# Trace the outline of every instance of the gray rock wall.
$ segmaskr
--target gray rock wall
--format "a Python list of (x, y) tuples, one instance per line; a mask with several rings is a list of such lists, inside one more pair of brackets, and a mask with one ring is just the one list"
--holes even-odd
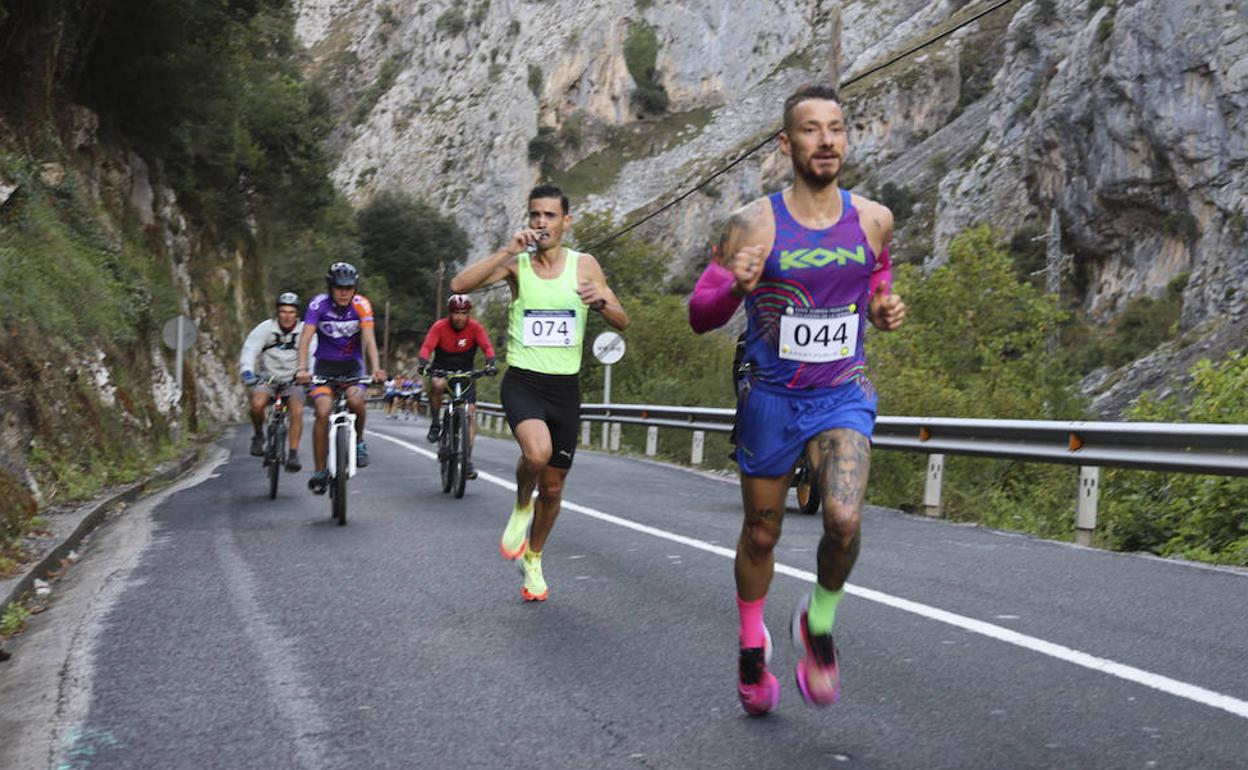
[[(876, 194), (889, 182), (916, 199), (913, 216), (897, 232), (898, 250), (930, 266), (941, 264), (953, 235), (987, 221), (1008, 237), (1025, 224), (1043, 228), (1057, 210), (1068, 267), (1064, 300), (1078, 302), (1092, 319), (1108, 322), (1136, 295), (1161, 295), (1176, 276), (1189, 272), (1181, 331), (1211, 333), (1244, 318), (1248, 284), (1248, 0), (1034, 0), (1013, 3), (845, 92), (857, 191)], [(782, 98), (803, 80), (853, 78), (986, 4), (952, 0), (918, 0), (890, 3), (801, 0), (784, 4), (698, 0), (677, 4), (608, 0), (592, 5), (562, 0), (421, 3), (414, 0), (300, 0), (299, 32), (323, 73), (338, 65), (339, 100), (345, 106), (372, 83), (389, 60), (399, 74), (371, 109), (343, 122), (336, 138), (342, 154), (334, 179), (358, 203), (386, 186), (402, 187), (435, 200), (470, 233), (477, 253), (491, 249), (522, 221), (524, 193), (540, 174), (527, 149), (541, 126), (557, 133), (575, 119), (589, 127), (578, 147), (564, 147), (558, 165), (563, 171), (608, 145), (610, 127), (644, 130), (655, 118), (638, 116), (623, 52), (630, 28), (647, 23), (660, 41), (656, 67), (675, 114), (709, 108), (709, 120), (667, 129), (670, 141), (652, 141), (653, 151), (636, 150), (575, 205), (630, 220), (686, 190), (776, 128)], [(673, 274), (701, 262), (723, 216), (738, 204), (785, 183), (788, 166), (771, 145), (641, 230), (674, 250)], [(540, 89), (530, 91), (530, 67), (541, 74)], [(461, 7), (461, 28), (444, 20)]]

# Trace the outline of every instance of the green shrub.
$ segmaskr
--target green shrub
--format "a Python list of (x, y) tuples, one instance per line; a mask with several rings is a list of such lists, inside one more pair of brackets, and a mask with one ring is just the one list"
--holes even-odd
[(353, 109), (351, 121), (352, 125), (359, 125), (366, 120), (378, 101), (390, 90), (402, 69), (403, 57), (394, 55), (383, 63), (374, 82), (361, 94)]
[(544, 75), (539, 65), (534, 64), (528, 64), (528, 85), (529, 89), (534, 96), (540, 99), (541, 97), (544, 80)]
[(467, 22), (463, 10), (460, 6), (453, 6), (441, 14), (436, 21), (435, 25), (438, 30), (443, 33), (452, 36), (456, 36), (464, 32), (467, 27)]
[(555, 140), (555, 132), (553, 128), (546, 126), (539, 128), (537, 136), (530, 140), (528, 147), (528, 158), (530, 162), (540, 163), (545, 167), (549, 166), (559, 156), (559, 147)]
[[(1018, 278), (1009, 255), (998, 245), (996, 233), (984, 226), (961, 233), (950, 245), (949, 261), (926, 277), (914, 266), (902, 265), (896, 269), (896, 291), (907, 304), (907, 321), (899, 331), (886, 334), (869, 331), (867, 350), (872, 376), (878, 390), (880, 414), (1029, 419), (1075, 419), (1082, 416), (1082, 404), (1066, 390), (1074, 376), (1048, 355), (1048, 344), (1064, 317), (1054, 299)], [(946, 460), (944, 507), (948, 516), (1060, 537), (1071, 531), (1076, 485), (1071, 469), (955, 456)], [(882, 451), (875, 454), (868, 497), (873, 503), (910, 507), (920, 501), (926, 460), (918, 454)]]
[(669, 104), (669, 99), (665, 88), (659, 81), (657, 68), (658, 38), (654, 27), (644, 23), (639, 23), (632, 26), (625, 41), (624, 50), (625, 62), (630, 74), (637, 86), (635, 97), (637, 103), (645, 113), (661, 114), (667, 111)]
[(1188, 211), (1176, 209), (1167, 213), (1162, 220), (1162, 230), (1168, 235), (1189, 239), (1195, 238), (1199, 233), (1199, 224), (1195, 216)]
[(7, 637), (19, 633), (24, 629), (26, 621), (30, 616), (30, 611), (20, 604), (15, 602), (9, 604), (0, 615), (0, 636)]
[[(1112, 469), (1105, 472), (1098, 538), (1106, 547), (1244, 566), (1248, 566), (1248, 478)], [(1157, 398), (1149, 394), (1141, 396), (1127, 414), (1130, 420), (1248, 424), (1248, 354), (1238, 350), (1216, 365), (1206, 358), (1191, 369), (1191, 401), (1185, 404), (1176, 397)]]
[(879, 194), (879, 202), (889, 208), (893, 212), (895, 228), (900, 228), (912, 213), (916, 200), (914, 196), (909, 190), (890, 181), (884, 184)]

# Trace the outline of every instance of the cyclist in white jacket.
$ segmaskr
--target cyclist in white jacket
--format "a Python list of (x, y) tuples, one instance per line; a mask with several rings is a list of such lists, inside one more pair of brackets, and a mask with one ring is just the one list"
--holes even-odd
[(286, 463), (286, 471), (297, 472), (302, 468), (297, 452), (303, 428), (302, 413), (306, 395), (305, 389), (293, 382), (296, 371), (298, 341), (304, 325), (299, 316), (299, 297), (294, 292), (282, 292), (276, 301), (276, 316), (260, 323), (249, 333), (242, 350), (239, 363), (243, 384), (253, 387), (250, 413), (255, 432), (251, 440), (250, 453), (255, 456), (264, 456), (263, 424), (265, 408), (279, 391), (286, 400), (290, 410), (289, 436), (290, 448)]

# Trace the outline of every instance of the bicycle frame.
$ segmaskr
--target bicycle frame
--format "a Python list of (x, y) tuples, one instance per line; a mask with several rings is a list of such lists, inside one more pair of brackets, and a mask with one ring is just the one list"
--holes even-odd
[(348, 478), (353, 477), (357, 472), (356, 460), (355, 415), (347, 405), (347, 392), (351, 386), (366, 382), (367, 380), (354, 379), (345, 380), (314, 378), (314, 384), (329, 384), (334, 387), (334, 401), (329, 420), (327, 440), (328, 440), (327, 468), (331, 478), (336, 477), (337, 459), (336, 435), (338, 430), (348, 430), (350, 435), (348, 459)]
[[(438, 457), (441, 468), (443, 492), (451, 492), (457, 499), (464, 495), (467, 472), (467, 464), (471, 455), (471, 439), (473, 427), (470, 403), (466, 393), (476, 379), (488, 373), (484, 370), (449, 371), (435, 369), (428, 372), (432, 378), (446, 379), (446, 389), (442, 396), (441, 413), (442, 433), (439, 445)], [(462, 422), (455, 418), (462, 413)]]
[(349, 444), (348, 467), (348, 479), (356, 474), (356, 442), (353, 435), (356, 417), (347, 406), (347, 401), (344, 388), (335, 395), (334, 406), (329, 419), (328, 436), (328, 454), (327, 465), (331, 478), (335, 476), (337, 464), (336, 434), (338, 430), (343, 429), (349, 430), (353, 437)]

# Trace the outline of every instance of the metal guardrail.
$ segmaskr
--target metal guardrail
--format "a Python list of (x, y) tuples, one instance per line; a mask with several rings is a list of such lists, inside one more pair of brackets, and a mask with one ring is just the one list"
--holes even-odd
[[(1108, 466), (1132, 469), (1222, 475), (1248, 476), (1248, 425), (1009, 420), (881, 416), (877, 419), (872, 442), (875, 448), (922, 453), (929, 455), (924, 504), (929, 515), (939, 516), (944, 457), (948, 454), (1079, 466), (1081, 470), (1076, 521), (1076, 542), (1090, 544), (1099, 493), (1099, 468)], [(655, 455), (658, 427), (693, 430), (692, 462), (701, 464), (704, 432), (731, 432), (735, 409), (679, 406), (626, 404), (582, 404), (583, 443), (590, 443), (590, 423), (604, 423), (603, 448), (618, 449), (620, 423), (649, 426), (646, 454)], [(477, 405), (482, 418), (502, 416), (501, 404), (482, 402)]]

